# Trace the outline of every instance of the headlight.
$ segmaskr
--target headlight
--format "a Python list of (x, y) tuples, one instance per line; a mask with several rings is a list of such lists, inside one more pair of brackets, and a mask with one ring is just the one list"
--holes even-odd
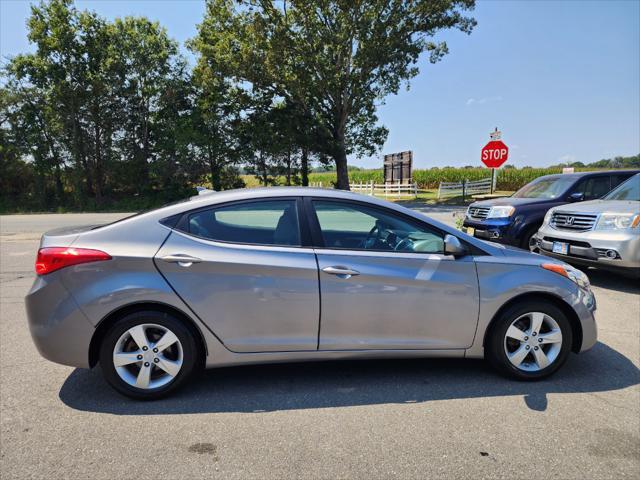
[(595, 229), (598, 230), (617, 230), (635, 228), (640, 224), (640, 214), (611, 214), (605, 213), (600, 216)]
[(495, 206), (490, 208), (487, 218), (508, 218), (514, 213), (515, 209), (513, 206)]
[(553, 213), (552, 210), (549, 210), (545, 215), (543, 222), (543, 226), (545, 226), (549, 224)]
[(569, 265), (564, 264), (564, 265), (553, 263), (545, 263), (540, 266), (545, 269), (562, 275), (571, 280), (575, 283), (580, 287), (586, 290), (590, 289), (590, 283), (588, 278), (586, 274), (579, 270)]

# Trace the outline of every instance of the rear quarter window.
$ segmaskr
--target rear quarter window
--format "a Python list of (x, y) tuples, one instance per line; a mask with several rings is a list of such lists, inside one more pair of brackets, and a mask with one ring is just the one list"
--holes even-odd
[(233, 243), (281, 246), (300, 246), (301, 242), (296, 201), (292, 199), (247, 202), (218, 206), (197, 211), (188, 215), (188, 221), (180, 229), (196, 236), (211, 240)]

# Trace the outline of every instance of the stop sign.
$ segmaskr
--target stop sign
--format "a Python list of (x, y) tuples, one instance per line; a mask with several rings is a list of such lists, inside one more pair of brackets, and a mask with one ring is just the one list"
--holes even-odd
[(501, 140), (495, 140), (487, 143), (483, 148), (481, 152), (481, 160), (488, 168), (498, 168), (505, 163), (508, 158), (508, 148)]

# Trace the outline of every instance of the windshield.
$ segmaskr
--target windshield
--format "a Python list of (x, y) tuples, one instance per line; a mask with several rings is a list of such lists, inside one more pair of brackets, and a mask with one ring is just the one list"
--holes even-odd
[(575, 180), (573, 177), (556, 177), (554, 178), (543, 178), (532, 182), (526, 185), (516, 192), (512, 197), (521, 198), (534, 198), (553, 199), (562, 196), (573, 184)]
[(605, 200), (623, 200), (640, 201), (640, 173), (630, 178), (604, 197), (602, 198)]

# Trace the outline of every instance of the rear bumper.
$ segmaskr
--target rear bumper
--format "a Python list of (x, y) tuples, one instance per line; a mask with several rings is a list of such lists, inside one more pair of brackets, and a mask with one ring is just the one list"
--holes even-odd
[[(540, 229), (536, 237), (536, 242), (541, 254), (566, 261), (586, 266), (591, 266), (615, 270), (640, 273), (640, 235), (636, 233), (624, 232), (565, 232), (545, 226)], [(566, 255), (552, 252), (554, 242), (568, 243), (568, 254)]]
[(35, 345), (41, 355), (48, 360), (58, 363), (75, 367), (89, 368), (89, 347), (91, 339), (95, 330), (70, 294), (65, 288), (60, 281), (55, 281), (56, 272), (46, 276), (37, 277), (31, 289), (25, 298), (25, 302), (30, 332)]

